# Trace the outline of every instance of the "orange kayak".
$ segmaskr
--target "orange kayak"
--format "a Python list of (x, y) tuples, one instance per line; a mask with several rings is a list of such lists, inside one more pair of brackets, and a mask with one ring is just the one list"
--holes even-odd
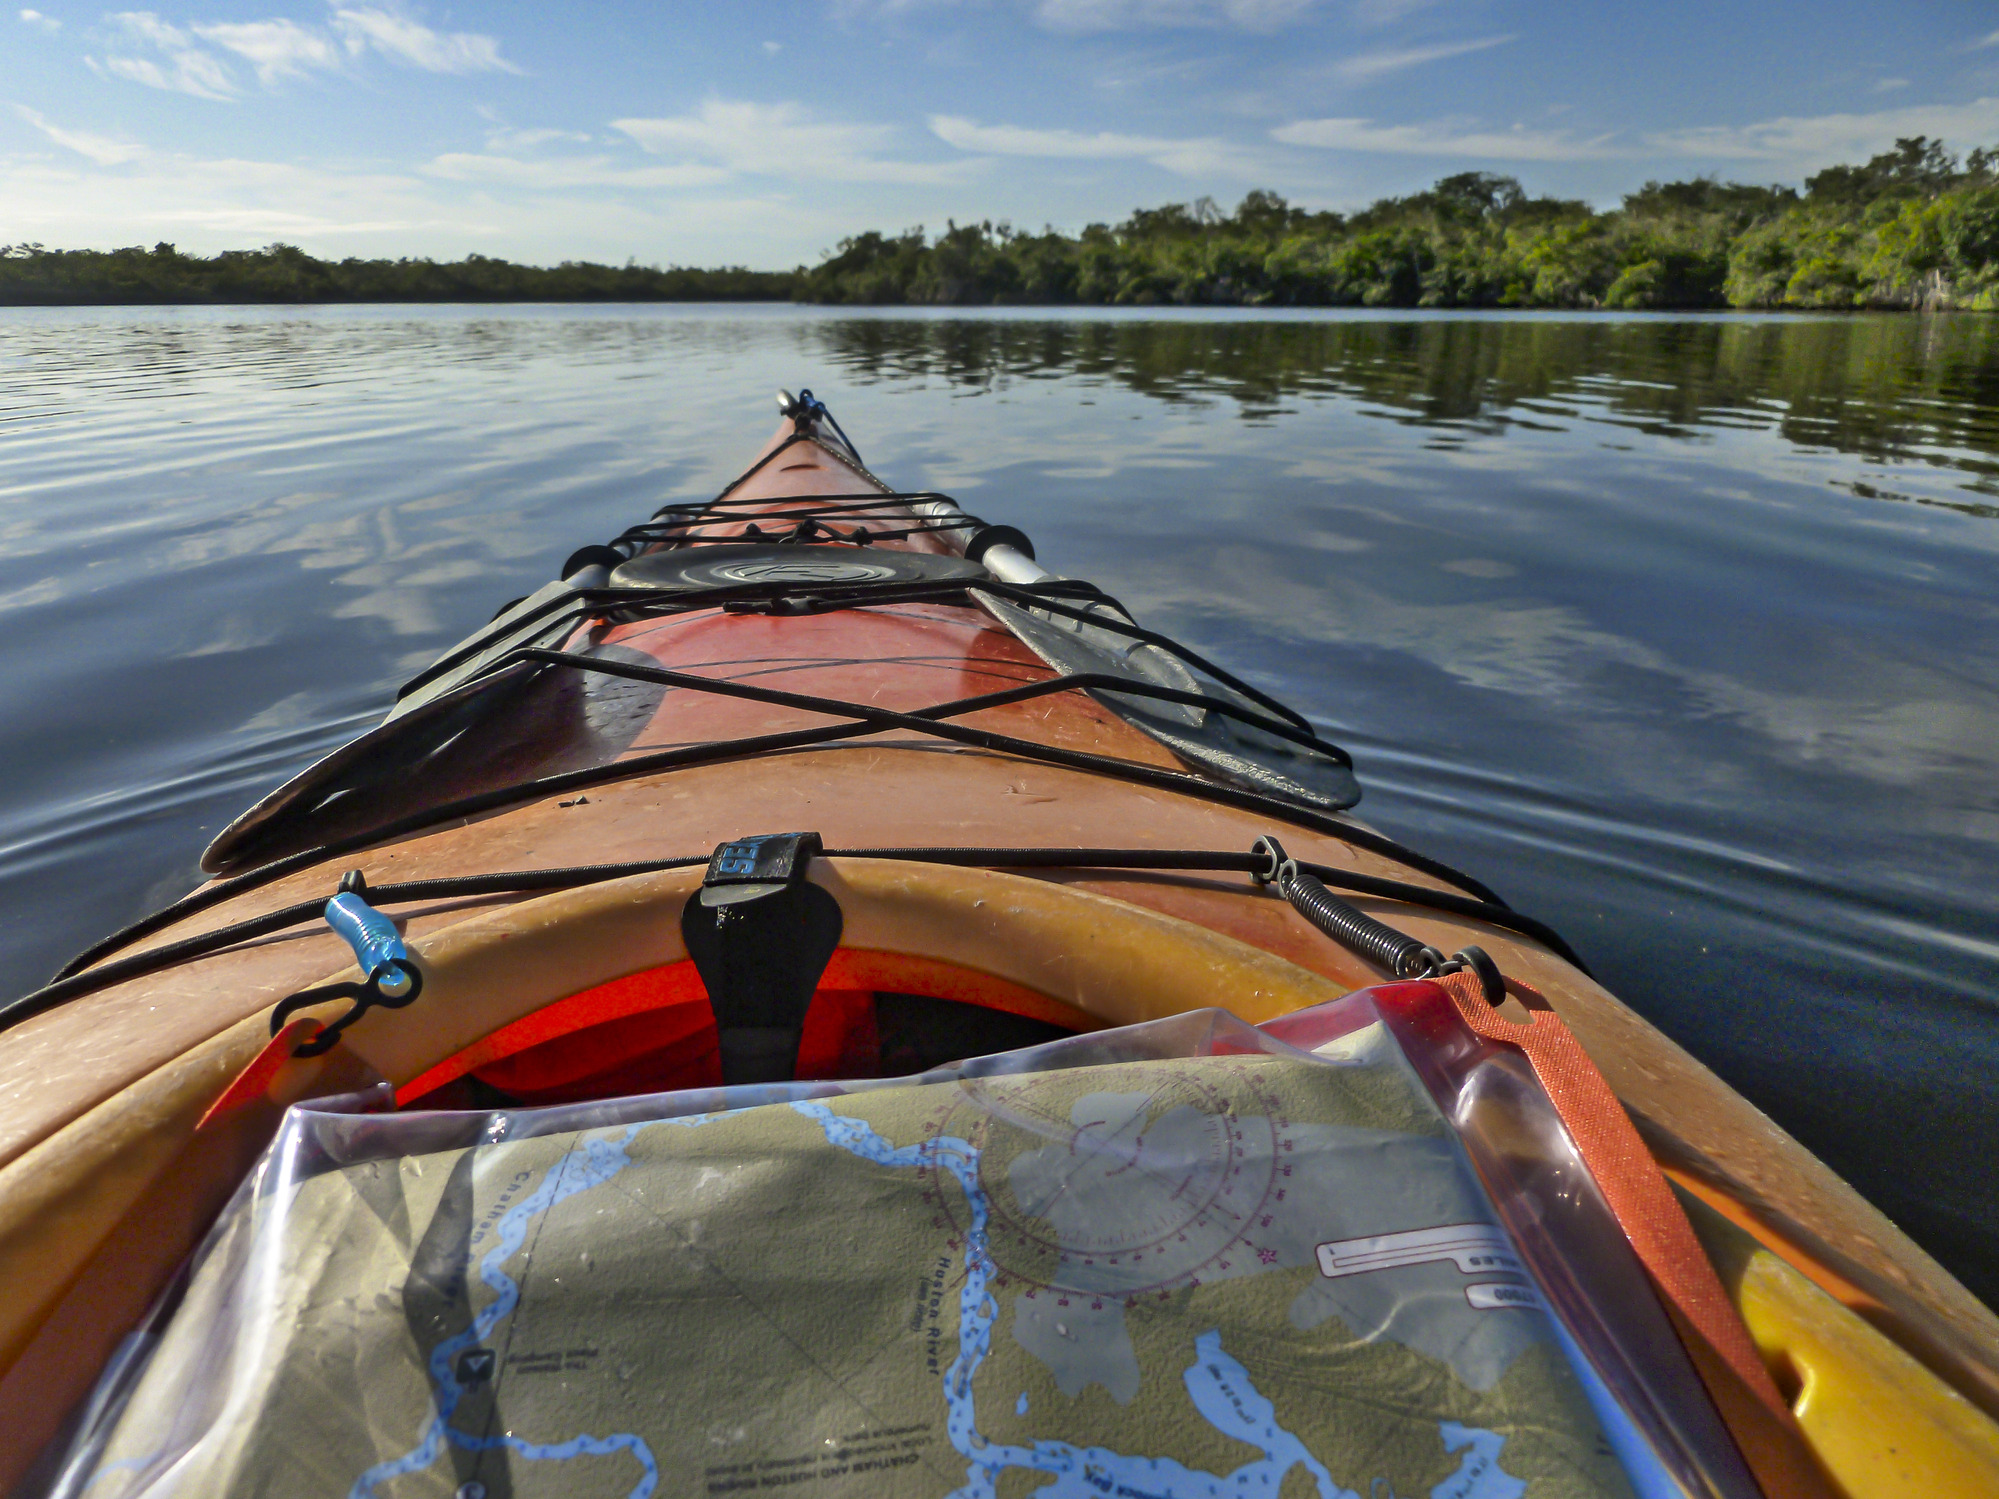
[[(1357, 817), (1354, 766), (1284, 705), (1134, 620), (1102, 589), (1049, 571), (1021, 532), (879, 480), (808, 391), (734, 485), (590, 547), (407, 685), (383, 723), (245, 811), (203, 856), (211, 880), (0, 1012), (0, 1493), (733, 1493), (1294, 1493), (1991, 1494), (1999, 1488), (1999, 1320), (1821, 1162), (1589, 976), (1557, 932)], [(728, 1236), (729, 1293), (665, 1291), (693, 1246)], [(593, 1301), (536, 1270), (544, 1239), (618, 1289)], [(448, 1275), (433, 1264), (447, 1221), (463, 1230)], [(614, 1225), (640, 1203), (654, 1238)], [(620, 1353), (627, 1319), (655, 1353)], [(798, 1328), (764, 1310), (817, 1306)]]

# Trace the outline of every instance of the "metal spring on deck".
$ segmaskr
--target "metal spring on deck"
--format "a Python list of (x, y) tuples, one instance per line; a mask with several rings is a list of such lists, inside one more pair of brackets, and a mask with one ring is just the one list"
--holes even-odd
[(1447, 963), (1443, 953), (1381, 922), (1336, 895), (1320, 880), (1300, 870), (1274, 838), (1259, 838), (1254, 850), (1271, 858), (1269, 871), (1256, 874), (1259, 883), (1273, 883), (1289, 903), (1317, 929), (1400, 980), (1433, 975)]

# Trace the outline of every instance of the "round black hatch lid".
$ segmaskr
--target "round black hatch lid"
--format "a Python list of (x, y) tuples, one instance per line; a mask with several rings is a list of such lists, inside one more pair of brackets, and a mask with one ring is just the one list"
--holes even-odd
[(983, 566), (957, 557), (840, 545), (766, 544), (721, 544), (642, 554), (619, 565), (610, 575), (609, 586), (687, 592), (759, 586), (812, 588), (897, 583), (984, 581), (990, 577)]

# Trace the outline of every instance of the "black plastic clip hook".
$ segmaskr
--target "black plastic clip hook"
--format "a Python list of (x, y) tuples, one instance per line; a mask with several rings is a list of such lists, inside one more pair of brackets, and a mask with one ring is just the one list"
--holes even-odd
[(335, 896), (327, 902), (324, 916), (330, 928), (347, 941), (366, 977), (361, 983), (344, 982), (316, 987), (287, 996), (272, 1010), (271, 1035), (276, 1036), (295, 1012), (337, 999), (351, 1000), (351, 1008), (293, 1051), (294, 1057), (322, 1056), (337, 1043), (342, 1033), (373, 1007), (400, 1009), (414, 1002), (422, 992), (424, 979), (391, 919), (366, 904), (366, 881), (360, 870), (345, 874)]

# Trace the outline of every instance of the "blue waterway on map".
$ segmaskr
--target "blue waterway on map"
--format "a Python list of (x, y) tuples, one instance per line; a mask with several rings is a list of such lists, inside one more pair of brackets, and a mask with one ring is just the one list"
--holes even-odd
[[(1052, 1474), (1056, 1480), (1037, 1491), (1049, 1499), (1229, 1499), (1276, 1494), (1293, 1467), (1304, 1466), (1322, 1499), (1359, 1499), (1357, 1492), (1341, 1487), (1300, 1438), (1286, 1429), (1243, 1365), (1224, 1350), (1218, 1328), (1196, 1336), (1196, 1359), (1182, 1377), (1193, 1405), (1216, 1431), (1261, 1450), (1263, 1457), (1222, 1476), (1188, 1468), (1168, 1457), (1151, 1458), (1044, 1439), (1027, 1446), (991, 1442), (978, 1430), (973, 1383), (989, 1351), (999, 1306), (988, 1290), (995, 1267), (988, 1250), (989, 1201), (979, 1181), (980, 1150), (962, 1138), (940, 1135), (911, 1146), (894, 1147), (861, 1118), (835, 1113), (823, 1103), (799, 1100), (789, 1107), (818, 1124), (830, 1144), (877, 1165), (900, 1169), (932, 1168), (949, 1172), (966, 1196), (970, 1215), (960, 1302), (959, 1353), (942, 1377), (949, 1440), (968, 1465), (967, 1480), (949, 1499), (997, 1499), (998, 1478), (1011, 1467)], [(647, 1443), (635, 1434), (579, 1435), (565, 1441), (537, 1443), (509, 1434), (476, 1437), (450, 1425), (465, 1391), (455, 1370), (459, 1354), (485, 1344), (520, 1304), (520, 1285), (503, 1268), (522, 1249), (533, 1222), (570, 1197), (605, 1183), (633, 1164), (628, 1147), (650, 1122), (695, 1128), (721, 1115), (633, 1123), (615, 1138), (587, 1136), (547, 1173), (539, 1186), (501, 1216), (495, 1244), (480, 1261), (479, 1277), (496, 1295), (463, 1332), (436, 1344), (427, 1362), (434, 1389), (434, 1412), (419, 1441), (408, 1452), (370, 1467), (355, 1481), (348, 1499), (373, 1499), (384, 1482), (432, 1467), (449, 1444), (473, 1451), (506, 1449), (531, 1462), (628, 1453), (643, 1470), (627, 1499), (649, 1499), (659, 1485), (659, 1466)], [(1465, 1452), (1456, 1473), (1431, 1489), (1431, 1499), (1520, 1499), (1526, 1486), (1498, 1466), (1504, 1436), (1446, 1421), (1439, 1430), (1447, 1452)], [(1024, 1415), (1028, 1397), (1021, 1393), (1015, 1412)]]
[(643, 1475), (627, 1499), (649, 1499), (658, 1485), (659, 1469), (647, 1444), (638, 1435), (621, 1433), (603, 1437), (580, 1435), (564, 1442), (534, 1443), (505, 1433), (481, 1438), (458, 1430), (449, 1424), (465, 1391), (454, 1368), (460, 1352), (485, 1344), (496, 1327), (516, 1310), (521, 1293), (517, 1283), (502, 1267), (521, 1249), (532, 1221), (566, 1199), (605, 1182), (633, 1164), (626, 1152), (645, 1123), (628, 1126), (616, 1140), (587, 1137), (545, 1176), (539, 1187), (504, 1214), (497, 1227), (497, 1244), (481, 1259), (480, 1277), (497, 1295), (462, 1333), (440, 1342), (432, 1351), (427, 1365), (434, 1385), (434, 1414), (420, 1441), (406, 1455), (372, 1466), (355, 1481), (348, 1499), (372, 1499), (382, 1482), (431, 1467), (442, 1453), (446, 1442), (475, 1452), (505, 1448), (525, 1459), (544, 1462), (628, 1452), (641, 1465)]
[[(1279, 1425), (1273, 1404), (1257, 1390), (1246, 1369), (1222, 1349), (1219, 1330), (1211, 1329), (1196, 1338), (1196, 1359), (1182, 1377), (1196, 1409), (1217, 1431), (1262, 1450), (1264, 1456), (1223, 1477), (1188, 1468), (1169, 1458), (1147, 1458), (1044, 1439), (1029, 1446), (989, 1442), (977, 1428), (973, 1381), (988, 1352), (999, 1307), (987, 1290), (994, 1267), (988, 1251), (989, 1202), (979, 1181), (980, 1150), (961, 1138), (940, 1135), (912, 1146), (894, 1148), (863, 1119), (834, 1113), (824, 1103), (800, 1101), (790, 1107), (819, 1123), (829, 1142), (875, 1164), (899, 1168), (938, 1167), (952, 1174), (967, 1198), (971, 1223), (965, 1237), (965, 1274), (960, 1297), (959, 1354), (943, 1376), (949, 1438), (968, 1463), (967, 1480), (949, 1499), (996, 1499), (999, 1475), (1013, 1467), (1057, 1475), (1036, 1493), (1050, 1499), (1239, 1499), (1243, 1495), (1276, 1494), (1292, 1468), (1301, 1464), (1312, 1476), (1322, 1499), (1359, 1499), (1357, 1492), (1341, 1488), (1297, 1436)], [(1520, 1499), (1526, 1485), (1499, 1469), (1498, 1458), (1503, 1436), (1447, 1421), (1440, 1429), (1447, 1451), (1466, 1450), (1459, 1471), (1431, 1491), (1433, 1499)]]

